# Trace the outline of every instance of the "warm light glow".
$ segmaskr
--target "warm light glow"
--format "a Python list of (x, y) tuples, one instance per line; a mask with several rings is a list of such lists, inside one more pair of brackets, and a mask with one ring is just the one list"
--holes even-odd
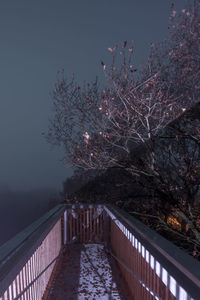
[[(172, 228), (177, 230), (181, 232), (182, 230), (180, 221), (179, 223), (178, 220), (174, 217), (169, 216), (167, 220), (167, 224), (172, 226)], [(189, 226), (190, 225), (186, 224), (186, 233), (189, 229)]]
[(171, 225), (173, 228), (179, 231), (181, 231), (181, 225), (177, 220), (176, 218), (170, 216), (169, 218), (168, 216), (167, 223), (167, 224)]

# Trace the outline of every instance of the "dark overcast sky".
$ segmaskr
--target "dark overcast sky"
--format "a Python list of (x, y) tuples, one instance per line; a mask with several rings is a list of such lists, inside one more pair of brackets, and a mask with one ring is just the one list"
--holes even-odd
[[(63, 181), (72, 173), (70, 169), (65, 168), (59, 160), (64, 154), (58, 149), (53, 149), (47, 144), (41, 133), (47, 131), (48, 123), (52, 105), (49, 94), (56, 79), (56, 71), (64, 67), (66, 75), (70, 75), (74, 72), (80, 82), (84, 79), (90, 82), (97, 74), (101, 79), (102, 71), (99, 61), (109, 62), (110, 53), (106, 49), (125, 40), (135, 40), (135, 60), (137, 65), (143, 62), (149, 53), (150, 43), (162, 40), (166, 35), (171, 1), (167, 0), (33, 0), (22, 0), (12, 1), (8, 0), (0, 2), (0, 185), (9, 185), (12, 189), (25, 190), (42, 187), (54, 187), (60, 190)], [(185, 0), (175, 0), (175, 9), (179, 10), (184, 6)]]

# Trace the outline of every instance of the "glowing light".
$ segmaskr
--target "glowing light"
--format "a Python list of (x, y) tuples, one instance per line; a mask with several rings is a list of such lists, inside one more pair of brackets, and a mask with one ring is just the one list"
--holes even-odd
[(182, 300), (187, 300), (188, 299), (187, 296), (187, 292), (181, 287), (179, 287), (179, 299)]
[(160, 278), (160, 274), (161, 268), (160, 263), (156, 261), (156, 273)]
[(163, 268), (162, 269), (162, 280), (167, 287), (168, 280), (168, 276), (166, 275), (168, 275), (167, 271)]
[(178, 222), (176, 218), (172, 217), (169, 216), (167, 220), (167, 224), (171, 225), (173, 228), (179, 231), (181, 231), (181, 223)]
[(84, 138), (85, 136), (85, 141), (87, 144), (90, 138), (89, 134), (87, 133), (89, 132), (85, 132), (86, 133), (83, 133)]
[(171, 275), (170, 277), (170, 290), (175, 297), (176, 295), (176, 281)]

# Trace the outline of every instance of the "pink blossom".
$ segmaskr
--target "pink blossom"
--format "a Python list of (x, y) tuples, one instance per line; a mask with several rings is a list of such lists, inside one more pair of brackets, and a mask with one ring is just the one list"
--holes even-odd
[(174, 9), (171, 14), (173, 18), (174, 16), (175, 18), (176, 12)]

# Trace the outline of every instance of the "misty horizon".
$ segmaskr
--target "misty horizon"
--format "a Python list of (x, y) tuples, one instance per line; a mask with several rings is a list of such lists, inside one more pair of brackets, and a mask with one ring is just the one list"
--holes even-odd
[(40, 188), (28, 191), (18, 191), (10, 190), (5, 187), (3, 189), (0, 184), (0, 246), (15, 235), (40, 217), (55, 205), (58, 204), (61, 199), (60, 195), (55, 189), (47, 188)]

